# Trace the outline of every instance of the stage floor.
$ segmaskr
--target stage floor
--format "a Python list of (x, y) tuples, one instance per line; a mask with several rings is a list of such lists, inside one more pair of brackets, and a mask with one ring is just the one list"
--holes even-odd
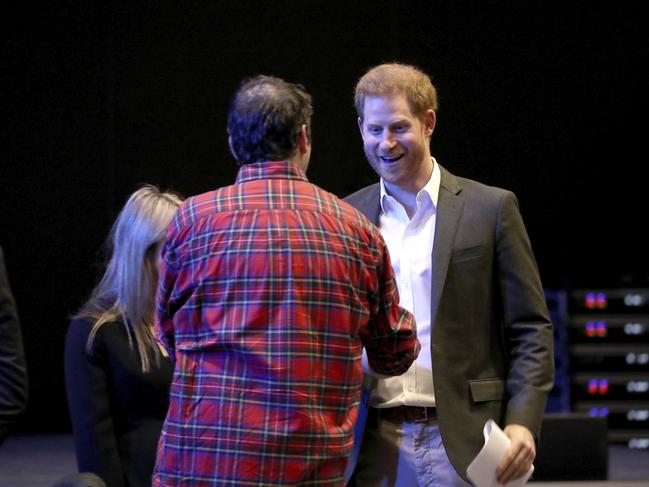
[[(71, 435), (30, 435), (9, 437), (0, 448), (0, 487), (50, 487), (58, 480), (76, 471), (73, 442)], [(649, 486), (649, 455), (648, 451), (629, 450), (618, 447), (609, 447), (609, 480), (604, 482), (529, 482), (536, 487), (632, 487)]]

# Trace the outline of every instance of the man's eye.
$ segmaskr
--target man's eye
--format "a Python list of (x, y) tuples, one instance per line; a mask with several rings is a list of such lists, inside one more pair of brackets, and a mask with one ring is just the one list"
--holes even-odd
[(369, 127), (368, 130), (369, 133), (373, 135), (378, 135), (381, 131), (382, 130), (378, 127)]

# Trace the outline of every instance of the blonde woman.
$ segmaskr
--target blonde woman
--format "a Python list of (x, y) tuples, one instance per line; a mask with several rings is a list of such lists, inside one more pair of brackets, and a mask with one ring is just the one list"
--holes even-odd
[(181, 201), (177, 195), (162, 192), (154, 186), (145, 185), (130, 196), (114, 224), (107, 241), (110, 256), (104, 275), (81, 310), (73, 317), (65, 342), (65, 379), (79, 471), (96, 473), (110, 487), (137, 487), (150, 485), (157, 443), (166, 413), (173, 366), (156, 341), (152, 332), (160, 250), (165, 237), (166, 229)]

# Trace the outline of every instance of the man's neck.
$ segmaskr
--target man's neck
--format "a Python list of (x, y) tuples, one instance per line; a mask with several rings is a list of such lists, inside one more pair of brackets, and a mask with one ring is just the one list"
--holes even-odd
[(426, 185), (430, 180), (433, 170), (432, 158), (429, 156), (431, 163), (428, 171), (426, 171), (422, 177), (411, 180), (408, 185), (401, 185), (390, 183), (383, 181), (386, 190), (388, 194), (396, 199), (404, 208), (409, 218), (412, 219), (417, 209), (417, 203), (416, 199), (418, 194)]
[(398, 201), (404, 208), (410, 220), (416, 212), (417, 206), (416, 198), (419, 190), (414, 191), (403, 188), (395, 184), (391, 184), (384, 181), (384, 185), (387, 193)]

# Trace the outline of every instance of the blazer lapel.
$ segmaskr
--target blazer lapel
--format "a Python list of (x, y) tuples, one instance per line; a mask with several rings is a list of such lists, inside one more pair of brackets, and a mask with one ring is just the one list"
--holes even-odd
[(353, 205), (366, 216), (372, 223), (378, 227), (380, 222), (379, 223), (381, 209), (380, 200), (380, 183), (375, 183), (375, 184), (367, 188), (368, 189)]
[(444, 285), (451, 256), (455, 236), (463, 207), (463, 201), (459, 196), (461, 186), (457, 178), (440, 166), (441, 174), (441, 182), (438, 200), (434, 242), (432, 257), (432, 268), (433, 272), (431, 304), (431, 323), (434, 328), (439, 302)]
[[(441, 181), (438, 200), (434, 242), (432, 256), (432, 267), (433, 273), (431, 303), (431, 324), (435, 324), (439, 302), (446, 277), (456, 232), (463, 208), (463, 202), (459, 195), (461, 188), (459, 180), (440, 165)], [(376, 183), (370, 187), (354, 201), (354, 206), (359, 210), (373, 223), (379, 227), (380, 209), (380, 184)]]

